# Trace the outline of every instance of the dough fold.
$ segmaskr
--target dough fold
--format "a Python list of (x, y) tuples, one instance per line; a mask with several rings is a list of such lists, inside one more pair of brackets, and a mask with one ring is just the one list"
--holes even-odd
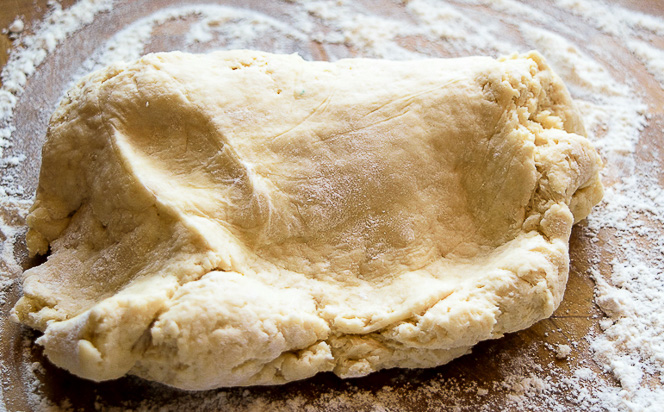
[(400, 62), (352, 58), (335, 62), (306, 62), (296, 55), (275, 55), (253, 51), (228, 51), (197, 55), (175, 52), (148, 55), (135, 62), (114, 65), (85, 77), (66, 95), (50, 121), (35, 202), (28, 217), (27, 245), (32, 255), (50, 253), (46, 262), (24, 272), (23, 296), (13, 310), (18, 321), (45, 332), (38, 340), (51, 361), (79, 376), (100, 381), (132, 374), (184, 389), (284, 383), (330, 370), (342, 377), (359, 377), (383, 368), (438, 366), (466, 353), (478, 342), (524, 328), (551, 315), (561, 301), (568, 273), (568, 242), (573, 224), (583, 219), (602, 197), (601, 160), (586, 138), (582, 122), (564, 85), (536, 52), (497, 59), (481, 57)]

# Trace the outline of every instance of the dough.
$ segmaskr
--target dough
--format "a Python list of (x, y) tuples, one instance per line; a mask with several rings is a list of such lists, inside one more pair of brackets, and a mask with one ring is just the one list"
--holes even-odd
[(200, 390), (226, 386), (275, 384), (306, 378), (325, 370), (343, 377), (359, 377), (380, 369), (433, 367), (469, 352), (473, 344), (524, 328), (550, 315), (561, 301), (568, 273), (568, 240), (573, 223), (583, 219), (601, 198), (600, 159), (584, 135), (583, 125), (564, 85), (537, 52), (498, 59), (480, 57), (399, 62), (363, 59), (308, 63), (296, 55), (275, 55), (252, 51), (226, 51), (199, 56), (177, 52), (148, 55), (136, 62), (115, 65), (87, 76), (69, 92), (51, 118), (35, 202), (28, 217), (27, 243), (31, 254), (50, 254), (46, 262), (24, 273), (24, 295), (13, 310), (20, 322), (45, 332), (38, 340), (50, 361), (80, 376), (99, 381), (133, 374), (180, 388)]

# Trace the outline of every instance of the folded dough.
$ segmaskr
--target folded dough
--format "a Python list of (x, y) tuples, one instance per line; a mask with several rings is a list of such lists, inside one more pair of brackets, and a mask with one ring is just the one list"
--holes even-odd
[(568, 273), (568, 240), (573, 223), (584, 218), (603, 195), (598, 173), (602, 163), (584, 135), (584, 128), (565, 87), (537, 53), (498, 59), (480, 57), (399, 62), (363, 59), (308, 63), (296, 55), (275, 55), (252, 51), (229, 51), (202, 55), (171, 53), (151, 54), (135, 62), (115, 65), (87, 76), (68, 93), (51, 119), (35, 203), (28, 217), (28, 248), (33, 255), (51, 252), (46, 263), (24, 272), (24, 294), (13, 312), (21, 322), (45, 332), (38, 340), (51, 362), (87, 379), (104, 380), (132, 374), (184, 389), (284, 383), (330, 370), (342, 377), (361, 376), (386, 367), (434, 367), (468, 352), (473, 344), (524, 328), (552, 314), (561, 300)]

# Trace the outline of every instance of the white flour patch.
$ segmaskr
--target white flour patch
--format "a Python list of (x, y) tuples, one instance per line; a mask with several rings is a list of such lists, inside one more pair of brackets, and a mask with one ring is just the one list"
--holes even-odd
[[(379, 390), (325, 391), (315, 405), (295, 393), (286, 401), (269, 402), (259, 395), (235, 396), (224, 392), (184, 395), (168, 406), (173, 409), (186, 407), (289, 410), (358, 407), (390, 409), (397, 399), (420, 396), (450, 399), (450, 406), (459, 408), (457, 394), (475, 393), (486, 410), (491, 410), (491, 396), (506, 395), (511, 408), (521, 410), (543, 405), (551, 411), (582, 410), (655, 410), (664, 403), (664, 242), (664, 191), (658, 179), (662, 166), (657, 160), (642, 160), (648, 132), (661, 141), (662, 115), (647, 104), (645, 88), (613, 64), (614, 53), (651, 76), (654, 83), (664, 90), (664, 51), (659, 47), (664, 33), (664, 19), (595, 0), (558, 0), (551, 2), (413, 0), (374, 7), (349, 1), (291, 1), (281, 4), (289, 17), (236, 7), (178, 3), (130, 23), (98, 47), (82, 67), (72, 70), (72, 82), (93, 70), (118, 61), (138, 59), (160, 35), (158, 29), (178, 22), (187, 25), (173, 44), (190, 51), (245, 48), (287, 53), (298, 51), (308, 60), (320, 55), (331, 60), (354, 56), (400, 59), (483, 54), (494, 56), (538, 48), (568, 85), (582, 113), (590, 137), (606, 161), (604, 176), (607, 186), (605, 199), (589, 217), (583, 234), (604, 239), (601, 250), (598, 246), (590, 273), (596, 282), (596, 302), (606, 315), (600, 322), (601, 331), (588, 336), (596, 365), (577, 365), (572, 362), (576, 355), (574, 343), (557, 345), (556, 352), (573, 371), (569, 374), (550, 374), (529, 361), (528, 353), (506, 365), (510, 373), (500, 386), (482, 387), (472, 380), (432, 381), (407, 393), (395, 391), (387, 386)], [(104, 11), (114, 13), (125, 3), (121, 1), (81, 0), (65, 10), (57, 4), (32, 35), (22, 20), (17, 20), (7, 29), (18, 36), (2, 74), (3, 85), (0, 89), (0, 154), (11, 145), (15, 129), (14, 110), (27, 82), (47, 56), (58, 52), (57, 46), (84, 25), (95, 24), (94, 15)], [(22, 270), (15, 257), (15, 241), (23, 234), (28, 206), (23, 186), (13, 171), (22, 165), (26, 154), (14, 153), (0, 161), (2, 170), (0, 231), (3, 239), (0, 281), (3, 302), (5, 290), (16, 281)], [(620, 46), (605, 48), (575, 40), (579, 28), (588, 26)], [(31, 404), (37, 408), (50, 408), (48, 400), (40, 397), (38, 386), (33, 385)], [(599, 376), (599, 368), (617, 379), (618, 386)], [(155, 405), (146, 400), (135, 409), (149, 409)], [(100, 403), (98, 408), (114, 409)]]

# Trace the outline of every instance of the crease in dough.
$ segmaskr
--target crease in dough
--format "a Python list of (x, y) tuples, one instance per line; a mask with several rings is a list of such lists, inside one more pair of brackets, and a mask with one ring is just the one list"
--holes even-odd
[(49, 254), (47, 262), (24, 272), (24, 294), (13, 310), (16, 320), (45, 332), (38, 340), (51, 361), (79, 376), (99, 381), (132, 374), (184, 389), (283, 383), (331, 370), (341, 377), (362, 376), (384, 368), (438, 366), (468, 352), (475, 343), (524, 328), (552, 314), (562, 298), (568, 273), (568, 241), (573, 224), (583, 219), (601, 198), (600, 159), (586, 138), (581, 119), (564, 85), (537, 52), (496, 59), (480, 57), (402, 62), (362, 59), (307, 63), (299, 57), (242, 50), (196, 55), (174, 52), (147, 55), (138, 61), (114, 65), (83, 78), (67, 95), (51, 118), (36, 198), (28, 218), (27, 244), (31, 254)]

